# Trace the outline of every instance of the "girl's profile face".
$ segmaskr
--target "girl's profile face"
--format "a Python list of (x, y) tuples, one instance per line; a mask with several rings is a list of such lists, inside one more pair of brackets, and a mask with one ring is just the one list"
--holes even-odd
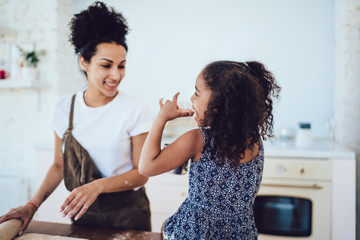
[(85, 71), (87, 75), (88, 85), (88, 89), (92, 91), (96, 91), (99, 93), (108, 97), (114, 97), (117, 93), (117, 89), (121, 81), (125, 75), (126, 53), (125, 48), (121, 45), (114, 43), (100, 43), (97, 47), (96, 53), (90, 60), (90, 62), (86, 62), (81, 56), (80, 59), (80, 64), (81, 68)]
[(204, 120), (205, 116), (205, 112), (207, 109), (208, 104), (210, 100), (211, 94), (212, 93), (210, 89), (206, 86), (205, 81), (203, 77), (202, 71), (198, 76), (196, 80), (195, 88), (195, 92), (192, 96), (191, 98), (192, 106), (195, 112), (195, 119), (199, 127), (203, 125), (202, 124), (201, 121)]

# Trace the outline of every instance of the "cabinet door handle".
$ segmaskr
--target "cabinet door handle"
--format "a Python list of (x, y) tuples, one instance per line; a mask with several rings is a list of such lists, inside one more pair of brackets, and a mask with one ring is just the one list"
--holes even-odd
[(276, 187), (293, 188), (300, 188), (313, 189), (318, 190), (323, 188), (324, 187), (317, 184), (309, 185), (305, 185), (289, 184), (276, 184), (262, 183), (261, 186), (266, 187)]

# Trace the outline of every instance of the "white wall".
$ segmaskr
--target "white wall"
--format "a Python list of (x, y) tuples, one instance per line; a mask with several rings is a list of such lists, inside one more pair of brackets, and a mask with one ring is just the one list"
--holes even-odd
[[(158, 98), (167, 97), (180, 90), (183, 98), (189, 98), (193, 91), (196, 76), (206, 64), (214, 60), (229, 59), (241, 61), (258, 60), (264, 63), (276, 76), (282, 87), (281, 99), (275, 110), (275, 130), (277, 134), (282, 127), (288, 126), (296, 130), (298, 121), (311, 121), (315, 137), (328, 137), (329, 133), (324, 124), (331, 119), (333, 114), (334, 58), (334, 2), (327, 0), (243, 0), (239, 1), (201, 0), (196, 1), (140, 0), (135, 1), (107, 0), (108, 5), (113, 6), (127, 18), (131, 30), (128, 39), (129, 48), (127, 66), (127, 75), (121, 88), (143, 96), (151, 103), (152, 109), (156, 114)], [(93, 1), (78, 0), (75, 5), (77, 11), (84, 9)]]
[[(29, 43), (34, 44), (36, 50), (45, 50), (46, 55), (41, 57), (38, 66), (40, 72), (39, 81), (47, 82), (47, 87), (40, 89), (14, 89), (0, 88), (0, 174), (4, 173), (24, 176), (30, 179), (32, 195), (35, 189), (36, 181), (36, 159), (37, 145), (52, 145), (54, 137), (53, 132), (48, 125), (48, 121), (51, 108), (57, 98), (62, 95), (73, 92), (84, 84), (75, 61), (75, 56), (67, 41), (68, 29), (67, 25), (73, 14), (74, 9), (72, 0), (0, 0), (0, 24), (11, 28), (17, 31), (15, 35), (0, 34), (0, 58), (6, 61), (6, 66), (10, 66), (10, 45)], [(52, 157), (47, 161), (52, 162)]]

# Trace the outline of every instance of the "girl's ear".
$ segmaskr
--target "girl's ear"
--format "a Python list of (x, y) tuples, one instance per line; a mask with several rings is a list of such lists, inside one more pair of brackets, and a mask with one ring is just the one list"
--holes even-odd
[(86, 72), (87, 71), (88, 65), (87, 61), (85, 61), (85, 59), (81, 56), (79, 56), (78, 61), (79, 59), (79, 64), (82, 70)]

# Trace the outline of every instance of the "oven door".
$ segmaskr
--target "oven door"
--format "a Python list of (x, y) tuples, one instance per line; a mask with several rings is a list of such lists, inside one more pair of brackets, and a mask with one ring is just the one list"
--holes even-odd
[(329, 240), (331, 235), (331, 202), (328, 200), (331, 199), (331, 181), (294, 180), (280, 179), (268, 179), (264, 178), (258, 194), (255, 200), (254, 208), (255, 220), (259, 233), (259, 240), (295, 240)]

